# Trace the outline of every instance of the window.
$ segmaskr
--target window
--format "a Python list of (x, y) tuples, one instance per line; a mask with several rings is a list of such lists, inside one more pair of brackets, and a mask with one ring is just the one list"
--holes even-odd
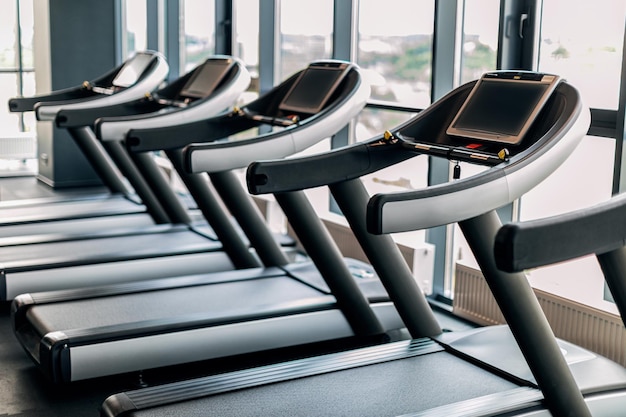
[[(613, 157), (615, 150), (615, 140), (604, 138), (587, 136), (560, 168), (542, 183), (521, 199), (520, 216), (522, 220), (545, 217), (589, 206), (611, 197), (611, 181), (613, 170)], [(591, 256), (531, 271), (527, 274), (533, 286), (601, 309), (617, 312), (616, 307), (604, 300), (604, 277), (595, 256)]]
[(332, 53), (333, 11), (333, 0), (324, 0), (312, 2), (304, 2), (300, 0), (281, 0), (280, 5), (280, 34), (279, 43), (280, 63), (278, 67), (277, 79), (283, 81), (294, 73), (306, 67), (311, 61), (330, 58)]
[(181, 46), (181, 73), (186, 73), (201, 63), (207, 58), (215, 52), (215, 7), (214, 2), (202, 0), (184, 0), (181, 2), (182, 14), (182, 24), (181, 28), (184, 46)]
[(573, 2), (565, 0), (543, 0), (541, 34), (539, 53), (539, 71), (558, 73), (579, 89), (590, 107), (616, 110), (618, 106), (624, 31), (624, 18), (626, 14), (626, 3), (620, 0), (600, 0), (592, 2)]
[[(605, 110), (614, 110), (618, 109), (626, 4), (620, 1), (602, 0), (591, 4), (566, 2), (562, 0), (545, 0), (543, 4), (538, 67), (540, 71), (556, 73), (564, 77), (580, 91), (588, 106)], [(587, 136), (563, 165), (543, 183), (522, 197), (520, 204), (520, 220), (545, 217), (592, 205), (610, 198), (611, 194), (615, 149), (615, 139)], [(595, 307), (612, 310), (610, 305), (603, 300), (604, 290), (603, 275), (594, 257), (581, 259), (533, 271), (529, 274), (532, 284), (547, 291), (555, 291), (564, 296)]]
[(485, 72), (496, 69), (500, 2), (499, 0), (476, 0), (469, 2), (464, 2), (463, 37), (462, 39), (461, 58), (461, 83), (465, 83), (477, 79)]
[[(361, 0), (358, 4), (358, 27), (357, 62), (372, 85), (371, 100), (385, 103), (389, 108), (366, 108), (357, 119), (355, 136), (356, 140), (367, 140), (399, 125), (412, 117), (414, 113), (393, 110), (395, 104), (417, 109), (427, 107), (431, 101), (430, 89), (431, 79), (434, 1), (389, 0), (383, 3), (373, 0)], [(417, 157), (397, 166), (388, 168), (364, 179), (364, 184), (370, 193), (424, 186), (427, 180), (428, 158)]]
[(142, 51), (147, 49), (147, 9), (146, 0), (126, 0), (123, 4), (123, 11), (122, 47), (123, 49), (122, 54), (125, 59), (137, 51)]
[(0, 113), (0, 132), (34, 131), (36, 122), (31, 111), (25, 115), (8, 112), (8, 108), (6, 104), (11, 97), (33, 95), (35, 91), (35, 84), (33, 62), (33, 4), (29, 1), (16, 1), (3, 1), (3, 11), (0, 15), (0, 101), (4, 104)]
[(431, 80), (434, 1), (388, 0), (384, 2), (373, 0), (361, 0), (359, 4), (357, 61), (361, 67), (370, 71), (373, 86), (372, 99), (396, 103), (412, 107), (423, 108), (429, 105), (431, 101), (430, 87)]
[(242, 60), (245, 64), (251, 76), (251, 85), (244, 101), (249, 102), (258, 96), (259, 88), (259, 0), (238, 0), (233, 3), (233, 16), (235, 33), (232, 35), (236, 38), (233, 54)]

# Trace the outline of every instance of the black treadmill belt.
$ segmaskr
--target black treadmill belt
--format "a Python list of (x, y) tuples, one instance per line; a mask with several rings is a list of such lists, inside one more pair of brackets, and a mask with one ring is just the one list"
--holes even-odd
[(213, 241), (187, 229), (177, 231), (165, 233), (153, 233), (104, 237), (92, 239), (83, 239), (41, 243), (22, 246), (10, 246), (0, 247), (0, 264), (5, 270), (22, 271), (36, 267), (40, 269), (51, 267), (79, 265), (107, 261), (147, 258), (165, 254), (170, 255), (221, 249), (221, 243)]
[(396, 416), (416, 412), (451, 403), (516, 388), (517, 385), (485, 371), (446, 352), (438, 352), (416, 357), (388, 362), (238, 391), (132, 412), (124, 416), (174, 416), (178, 417), (215, 415), (224, 417), (233, 416), (354, 416), (365, 417)]
[(28, 309), (27, 316), (40, 335), (55, 331), (61, 331), (69, 333), (73, 330), (90, 328), (95, 330), (108, 326), (126, 326), (130, 324), (137, 327), (139, 332), (141, 323), (149, 326), (160, 320), (175, 321), (177, 317), (181, 319), (195, 317), (223, 319), (274, 310), (278, 306), (285, 306), (305, 300), (318, 299), (333, 302), (333, 298), (293, 279), (285, 276), (213, 284), (121, 295), (102, 298), (87, 299), (58, 303), (35, 305)]

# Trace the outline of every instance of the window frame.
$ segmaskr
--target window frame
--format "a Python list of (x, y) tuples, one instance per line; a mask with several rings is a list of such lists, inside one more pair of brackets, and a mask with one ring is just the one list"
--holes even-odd
[[(24, 74), (29, 73), (34, 73), (35, 69), (32, 67), (25, 67), (23, 57), (22, 33), (21, 16), (21, 0), (15, 0), (15, 20), (16, 34), (15, 32), (16, 39), (15, 46), (16, 44), (17, 66), (14, 68), (4, 68), (0, 69), (0, 74), (16, 74), (17, 87), (16, 92), (18, 96), (23, 96), (24, 92)], [(17, 129), (22, 132), (26, 130), (26, 126), (24, 113), (17, 114), (18, 120), (18, 124)]]

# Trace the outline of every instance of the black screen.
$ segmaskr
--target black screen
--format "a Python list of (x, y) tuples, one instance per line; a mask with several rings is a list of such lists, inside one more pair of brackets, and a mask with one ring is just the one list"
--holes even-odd
[(179, 94), (184, 97), (199, 98), (206, 97), (211, 94), (227, 73), (231, 65), (231, 61), (223, 60), (212, 60), (204, 63), (201, 68), (198, 69), (187, 82)]
[(480, 87), (474, 93), (457, 119), (453, 126), (454, 128), (473, 131), (514, 136), (518, 135), (535, 109), (537, 105), (550, 85), (545, 83), (533, 82), (512, 82), (492, 80), (482, 80)]
[(317, 67), (311, 66), (304, 70), (283, 100), (279, 107), (282, 110), (292, 111), (312, 114), (321, 110), (334, 91), (340, 81), (345, 74), (345, 66), (337, 67)]

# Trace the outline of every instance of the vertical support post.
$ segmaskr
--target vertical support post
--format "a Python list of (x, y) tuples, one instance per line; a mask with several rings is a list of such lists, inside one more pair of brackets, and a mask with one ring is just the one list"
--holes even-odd
[(495, 210), (477, 217), (460, 222), (459, 225), (468, 243), (472, 250), (490, 288), (544, 396), (546, 406), (554, 416), (591, 416), (590, 412), (568, 366), (536, 297), (523, 273), (504, 273), (496, 267), (493, 249), (496, 234), (502, 224)]
[(111, 192), (128, 195), (134, 193), (124, 181), (120, 173), (111, 159), (107, 154), (89, 127), (81, 127), (79, 128), (68, 128), (67, 130), (75, 143), (89, 162), (91, 166), (97, 174), (102, 182), (108, 187)]
[(215, 54), (232, 55), (233, 51), (233, 40), (234, 36), (233, 31), (233, 0), (216, 0), (215, 3)]
[(275, 194), (276, 199), (288, 218), (292, 227), (298, 236), (308, 255), (313, 261), (335, 297), (339, 307), (357, 336), (372, 336), (382, 334), (383, 328), (371, 308), (367, 300), (358, 287), (344, 261), (340, 251), (302, 191)]
[(158, 0), (156, 1), (150, 1), (146, 2), (147, 26), (147, 49), (161, 52), (162, 48), (159, 41), (159, 33), (160, 19), (162, 19), (162, 15), (160, 11), (162, 5), (160, 4), (162, 0)]
[(162, 224), (167, 223), (173, 220), (167, 213), (165, 209), (142, 174), (134, 163), (131, 157), (119, 142), (104, 142), (103, 145), (112, 159), (134, 189), (136, 193), (146, 207), (156, 224)]
[(289, 261), (266, 224), (265, 220), (247, 192), (244, 189), (241, 183), (235, 175), (233, 171), (221, 171), (223, 172), (210, 173), (209, 176), (216, 190), (231, 213), (237, 221), (250, 241), (252, 246), (256, 249), (257, 254), (265, 266), (280, 266), (288, 264)]
[(369, 196), (360, 179), (355, 179), (329, 185), (330, 190), (366, 255), (379, 276), (390, 297), (413, 338), (441, 335), (441, 329), (432, 311), (400, 252), (397, 246), (390, 235), (374, 235), (367, 232), (366, 219), (367, 204), (369, 200)]
[(279, 25), (279, 17), (278, 13), (279, 7), (277, 0), (259, 0), (259, 89), (259, 93), (262, 94), (274, 87), (276, 70), (278, 66), (279, 54), (278, 48), (277, 33)]
[(254, 256), (251, 254), (247, 243), (242, 240), (240, 235), (232, 223), (231, 220), (218, 201), (212, 190), (208, 187), (208, 178), (203, 174), (193, 174), (186, 172), (183, 168), (182, 159), (182, 150), (168, 150), (167, 154), (174, 167), (209, 224), (222, 244), (225, 251), (237, 269), (241, 269), (257, 267), (261, 266)]
[[(144, 153), (131, 153), (129, 157), (131, 159), (130, 163), (142, 173), (139, 175), (145, 185), (141, 188), (148, 188), (142, 193), (138, 193), (144, 201), (144, 195), (149, 195), (155, 202), (151, 204), (151, 207), (159, 207), (169, 221), (176, 223), (182, 223), (189, 224), (191, 221), (186, 209), (179, 200), (170, 186), (166, 181), (164, 173), (159, 169), (151, 155)], [(120, 143), (116, 143), (123, 150), (125, 155), (128, 155)]]
[(169, 65), (169, 79), (172, 80), (179, 79), (181, 67), (181, 52), (180, 48), (181, 44), (181, 29), (180, 25), (181, 21), (181, 11), (180, 0), (166, 0), (165, 20), (166, 18), (165, 27), (166, 32), (165, 43), (165, 55), (167, 58)]

